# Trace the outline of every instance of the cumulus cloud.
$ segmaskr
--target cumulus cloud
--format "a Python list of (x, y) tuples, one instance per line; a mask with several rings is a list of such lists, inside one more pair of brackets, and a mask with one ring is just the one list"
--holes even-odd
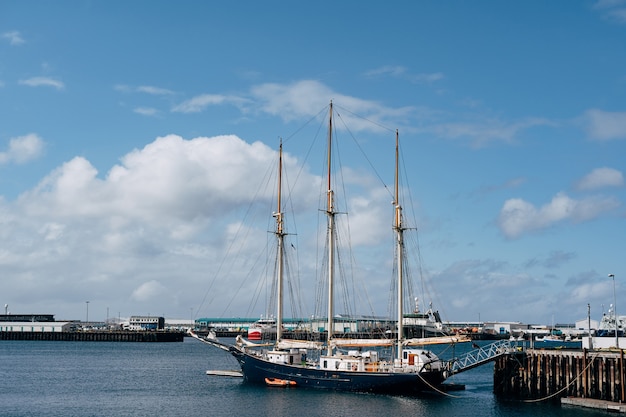
[(100, 216), (104, 213), (121, 218), (149, 221), (171, 226), (167, 219), (175, 222), (209, 218), (217, 214), (225, 206), (247, 201), (255, 193), (257, 184), (249, 179), (259, 178), (259, 172), (266, 170), (276, 152), (260, 142), (249, 144), (235, 136), (202, 137), (186, 140), (174, 134), (157, 139), (143, 148), (131, 152), (123, 157), (120, 164), (113, 167), (103, 179), (99, 178), (96, 168), (86, 159), (77, 157), (67, 162), (43, 179), (36, 188), (21, 196), (21, 201), (28, 212), (44, 215), (47, 211), (66, 216)]
[(36, 134), (32, 133), (27, 135), (13, 138), (10, 140), (8, 150), (4, 152), (0, 152), (0, 164), (5, 164), (10, 162), (14, 162), (18, 164), (23, 164), (40, 156), (44, 148), (44, 141)]
[(28, 86), (33, 87), (38, 87), (43, 86), (52, 87), (58, 90), (62, 90), (65, 88), (65, 84), (61, 81), (50, 77), (32, 77), (32, 78), (21, 80), (19, 80), (19, 84)]
[[(35, 300), (65, 318), (73, 318), (71, 303), (84, 307), (84, 300), (90, 300), (90, 310), (109, 307), (123, 315), (153, 313), (169, 315), (199, 301), (199, 295), (206, 291), (232, 243), (242, 252), (226, 267), (236, 272), (221, 270), (216, 284), (211, 286), (211, 297), (232, 299), (232, 292), (251, 271), (250, 262), (266, 258), (265, 246), (272, 237), (271, 211), (275, 210), (276, 176), (277, 151), (260, 142), (249, 143), (234, 135), (187, 139), (169, 134), (126, 154), (107, 171), (101, 172), (85, 157), (74, 157), (50, 172), (33, 188), (23, 193), (14, 201), (0, 200), (0, 263), (13, 280), (4, 289), (12, 295), (12, 303), (25, 306)], [(346, 172), (348, 187), (356, 187), (359, 194), (347, 202), (351, 225), (351, 245), (372, 247), (390, 236), (388, 195), (384, 187), (372, 187), (373, 179), (356, 172)], [(297, 172), (299, 180), (285, 187), (285, 205), (289, 205), (288, 223), (306, 211), (305, 220), (314, 219), (318, 214), (318, 194), (310, 191), (321, 189), (321, 178), (302, 168), (302, 163), (286, 153), (284, 157), (285, 180)], [(317, 235), (315, 222), (299, 223), (297, 249), (316, 254)], [(248, 309), (248, 299), (232, 303), (230, 314), (240, 314)], [(67, 293), (57, 296), (51, 288), (65, 288)], [(307, 257), (307, 269), (315, 263)], [(252, 214), (252, 201), (259, 207)], [(380, 213), (375, 220), (371, 212)], [(258, 279), (250, 279), (256, 287)]]
[(622, 139), (626, 139), (626, 112), (609, 112), (596, 109), (592, 109), (587, 111), (583, 117), (583, 121), (589, 136), (592, 139), (600, 141), (604, 141)]
[(563, 221), (581, 222), (590, 220), (618, 207), (619, 203), (615, 198), (592, 197), (579, 200), (573, 199), (561, 192), (554, 196), (550, 202), (539, 208), (522, 199), (510, 199), (505, 202), (501, 210), (497, 223), (502, 233), (508, 238), (517, 238), (525, 234), (542, 230), (549, 228)]
[(6, 32), (1, 35), (1, 38), (4, 39), (8, 40), (10, 44), (16, 46), (25, 43), (25, 41), (21, 35), (22, 34), (18, 31), (9, 31), (11, 32)]
[(595, 169), (580, 180), (577, 184), (577, 188), (580, 190), (589, 190), (607, 187), (620, 187), (624, 185), (624, 178), (622, 172), (612, 168), (604, 167)]
[[(275, 183), (267, 177), (275, 174), (277, 152), (260, 142), (248, 143), (235, 136), (198, 137), (191, 140), (171, 135), (158, 138), (144, 147), (128, 153), (106, 173), (100, 173), (85, 157), (74, 157), (49, 173), (33, 188), (12, 201), (0, 200), (0, 264), (13, 279), (3, 287), (15, 304), (43, 303), (56, 313), (68, 318), (68, 299), (91, 300), (94, 310), (100, 296), (100, 303), (129, 315), (171, 303), (174, 310), (187, 309), (179, 304), (199, 303), (198, 294), (206, 290), (211, 276), (226, 250), (224, 242), (250, 209), (253, 199), (258, 203), (261, 220), (248, 222), (262, 226), (252, 231), (259, 239), (240, 239), (253, 254), (250, 259), (257, 259), (267, 236), (266, 224), (274, 207)], [(289, 189), (295, 199), (309, 201), (314, 217), (317, 199), (309, 191), (319, 187), (320, 179), (298, 168), (299, 182)], [(43, 292), (43, 288), (65, 288), (64, 304), (57, 304), (53, 289)], [(285, 153), (284, 166), (287, 171), (296, 169), (296, 159)], [(229, 294), (232, 283), (224, 282), (224, 293)], [(216, 296), (221, 292), (218, 284), (214, 289)], [(246, 311), (246, 306), (236, 306), (239, 311)], [(184, 282), (184, 289), (174, 285)], [(171, 313), (161, 310), (159, 314)]]

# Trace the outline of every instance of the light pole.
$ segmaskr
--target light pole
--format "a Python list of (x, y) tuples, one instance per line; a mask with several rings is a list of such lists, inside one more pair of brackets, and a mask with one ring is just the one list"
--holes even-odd
[(87, 327), (89, 320), (89, 315), (88, 317), (89, 311), (88, 307), (89, 305), (89, 301), (86, 301), (86, 324), (85, 324)]
[(587, 303), (587, 333), (589, 333), (589, 340), (591, 343), (591, 304)]
[(616, 348), (620, 349), (619, 348), (618, 329), (618, 318), (616, 308), (616, 297), (615, 282), (615, 278), (614, 274), (608, 274), (608, 277), (612, 278), (613, 282), (614, 301), (613, 308), (615, 323), (615, 342)]

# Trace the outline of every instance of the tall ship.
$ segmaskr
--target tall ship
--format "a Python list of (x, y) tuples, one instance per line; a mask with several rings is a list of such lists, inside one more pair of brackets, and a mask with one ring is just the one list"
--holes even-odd
[[(276, 205), (274, 234), (277, 242), (276, 295), (278, 300), (275, 317), (276, 342), (270, 345), (260, 346), (239, 337), (234, 344), (226, 344), (213, 337), (203, 338), (195, 336), (204, 342), (225, 350), (235, 357), (241, 368), (241, 373), (245, 382), (272, 385), (279, 384), (304, 388), (365, 392), (398, 395), (415, 395), (427, 391), (440, 391), (444, 382), (451, 373), (451, 362), (442, 359), (431, 350), (426, 349), (427, 343), (443, 343), (452, 344), (468, 340), (452, 336), (423, 339), (405, 337), (404, 324), (407, 318), (403, 309), (405, 284), (405, 249), (404, 235), (408, 228), (404, 226), (399, 181), (399, 164), (400, 160), (398, 131), (395, 132), (395, 164), (393, 202), (394, 211), (393, 222), (395, 260), (394, 264), (395, 314), (396, 329), (388, 335), (393, 338), (346, 339), (335, 333), (335, 293), (336, 267), (338, 255), (336, 242), (337, 234), (336, 217), (339, 213), (335, 205), (331, 166), (333, 143), (333, 102), (328, 107), (328, 127), (326, 165), (327, 190), (325, 198), (326, 238), (325, 246), (327, 287), (325, 341), (288, 340), (283, 337), (283, 301), (284, 285), (285, 233), (282, 194), (282, 141), (279, 148), (278, 169), (278, 188)], [(430, 322), (430, 318), (421, 316), (417, 317)]]

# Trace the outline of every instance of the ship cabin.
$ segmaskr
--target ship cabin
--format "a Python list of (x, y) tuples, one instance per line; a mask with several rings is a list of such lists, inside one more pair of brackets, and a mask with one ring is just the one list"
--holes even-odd
[(369, 351), (361, 352), (356, 350), (352, 350), (343, 355), (323, 356), (321, 357), (320, 368), (324, 370), (335, 371), (347, 371), (372, 372), (376, 370), (378, 365), (378, 352), (374, 351)]
[(421, 349), (405, 349), (402, 353), (402, 360), (395, 359), (394, 366), (412, 370), (417, 370), (418, 372), (422, 370), (440, 370), (443, 365), (437, 355), (430, 351)]
[(267, 352), (267, 357), (270, 362), (279, 364), (298, 365), (306, 366), (306, 349), (290, 349), (288, 350), (274, 350)]

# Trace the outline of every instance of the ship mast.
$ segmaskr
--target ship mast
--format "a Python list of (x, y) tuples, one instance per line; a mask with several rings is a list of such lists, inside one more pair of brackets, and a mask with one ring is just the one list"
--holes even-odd
[(283, 277), (284, 255), (284, 238), (285, 234), (283, 228), (283, 217), (281, 200), (282, 184), (282, 138), (281, 140), (279, 150), (278, 179), (277, 206), (277, 210), (273, 215), (276, 219), (276, 229), (275, 233), (277, 240), (277, 282), (277, 306), (276, 329), (276, 343), (280, 342), (282, 338), (283, 316)]
[(335, 215), (333, 197), (333, 193), (331, 181), (331, 160), (332, 138), (332, 127), (333, 105), (331, 100), (329, 112), (329, 119), (327, 159), (328, 170), (327, 175), (328, 179), (327, 196), (327, 209), (326, 213), (328, 220), (328, 282), (328, 303), (327, 342), (328, 356), (332, 355), (331, 339), (332, 339), (334, 323), (333, 320), (334, 310), (333, 306), (334, 288), (334, 249), (335, 239), (334, 235), (335, 231), (334, 219)]
[(402, 208), (399, 201), (399, 145), (398, 130), (396, 130), (395, 168), (394, 201), (395, 211), (394, 230), (396, 234), (397, 242), (396, 241), (397, 249), (397, 321), (397, 359), (402, 360), (403, 326), (403, 250), (403, 233), (404, 229), (402, 223)]

